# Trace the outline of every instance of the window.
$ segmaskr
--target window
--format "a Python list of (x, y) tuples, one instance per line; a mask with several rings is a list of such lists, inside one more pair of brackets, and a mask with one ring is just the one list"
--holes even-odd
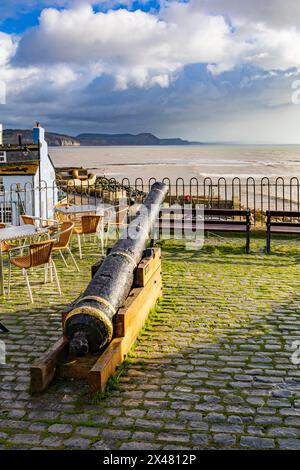
[(6, 152), (4, 151), (0, 151), (0, 163), (6, 163), (7, 161), (6, 156)]
[(12, 223), (12, 205), (10, 204), (6, 204), (2, 203), (1, 205), (0, 203), (0, 222), (3, 223)]
[(3, 182), (3, 178), (4, 177), (0, 176), (0, 194), (3, 194), (5, 190)]

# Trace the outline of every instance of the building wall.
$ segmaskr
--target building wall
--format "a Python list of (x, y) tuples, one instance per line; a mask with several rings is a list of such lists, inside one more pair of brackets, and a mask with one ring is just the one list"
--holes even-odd
[[(19, 223), (20, 206), (23, 206), (24, 210), (30, 215), (34, 215), (34, 176), (30, 175), (2, 175), (2, 191), (0, 194), (0, 220), (4, 222), (12, 222), (14, 225)], [(10, 207), (12, 212), (10, 221), (9, 211)], [(17, 192), (17, 186), (18, 184), (21, 190)]]
[(48, 153), (48, 145), (45, 139), (45, 130), (41, 127), (35, 127), (33, 130), (33, 139), (35, 144), (40, 143), (40, 169), (35, 176), (35, 187), (40, 188), (40, 192), (36, 191), (35, 198), (36, 216), (43, 218), (53, 218), (54, 214), (54, 208), (58, 200), (58, 192), (55, 183), (55, 172)]
[[(14, 224), (19, 224), (19, 215), (24, 212), (31, 215), (45, 219), (54, 217), (54, 208), (58, 200), (58, 192), (55, 183), (55, 171), (48, 155), (48, 146), (45, 140), (45, 132), (42, 127), (38, 126), (33, 129), (33, 142), (40, 145), (40, 165), (35, 175), (2, 175), (2, 191), (0, 191), (0, 222), (11, 222)], [(17, 191), (17, 184), (24, 191)], [(10, 207), (13, 212), (9, 215)]]

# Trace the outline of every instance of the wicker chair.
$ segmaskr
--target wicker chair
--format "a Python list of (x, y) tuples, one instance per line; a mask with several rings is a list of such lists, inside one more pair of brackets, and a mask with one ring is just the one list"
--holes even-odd
[[(14, 248), (9, 251), (9, 271), (8, 290), (8, 294), (10, 294), (11, 275), (11, 266), (13, 265), (18, 268), (21, 269), (26, 279), (27, 286), (31, 303), (33, 303), (33, 299), (32, 292), (29, 280), (27, 271), (31, 268), (35, 268), (41, 266), (45, 266), (45, 284), (47, 281), (47, 267), (50, 267), (51, 277), (52, 279), (52, 267), (53, 269), (55, 278), (59, 294), (61, 295), (61, 290), (59, 281), (55, 265), (51, 257), (52, 250), (54, 242), (53, 240), (49, 240), (45, 241), (36, 243), (26, 246)], [(24, 256), (12, 257), (12, 252), (19, 250), (23, 250), (25, 247), (28, 251), (28, 254)]]
[(42, 218), (23, 214), (23, 215), (20, 216), (21, 221), (23, 225), (30, 225), (37, 226), (45, 228), (48, 228), (53, 231), (57, 230), (58, 222), (57, 220), (51, 219)]
[(69, 247), (74, 227), (74, 223), (73, 223), (69, 221), (65, 221), (67, 222), (63, 222), (59, 228), (58, 238), (54, 243), (52, 251), (54, 252), (58, 251), (60, 254), (65, 265), (68, 267), (68, 265), (63, 255), (63, 251), (67, 251), (69, 254), (78, 272), (80, 272), (80, 270), (74, 257)]
[[(55, 210), (54, 216), (55, 220), (59, 223), (62, 223), (70, 220), (69, 214), (66, 214), (62, 212), (56, 211)], [(61, 202), (57, 204), (56, 203), (56, 208), (59, 209), (65, 208), (70, 206), (70, 204), (66, 202)]]
[(33, 225), (34, 227), (35, 223), (35, 220), (33, 216), (31, 216), (23, 214), (23, 215), (20, 216), (21, 220), (24, 225)]
[[(100, 233), (100, 239), (102, 252), (103, 254), (103, 216), (99, 215), (82, 215), (79, 224), (74, 226), (74, 231), (77, 235), (80, 259), (82, 259), (82, 252), (80, 235), (95, 234)], [(98, 227), (101, 222), (101, 227), (98, 233)]]

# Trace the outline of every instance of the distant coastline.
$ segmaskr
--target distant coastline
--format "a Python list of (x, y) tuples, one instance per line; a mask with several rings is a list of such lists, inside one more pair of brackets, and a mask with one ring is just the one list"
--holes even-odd
[[(46, 139), (49, 146), (78, 146), (146, 146), (173, 146), (206, 145), (202, 142), (192, 142), (179, 138), (159, 138), (153, 134), (149, 133), (129, 134), (130, 133), (118, 134), (83, 133), (74, 137), (69, 135), (52, 132), (46, 132)], [(3, 131), (3, 139), (6, 144), (16, 144), (19, 140), (20, 135), (23, 143), (30, 143), (32, 138), (32, 131), (27, 129), (7, 129)]]

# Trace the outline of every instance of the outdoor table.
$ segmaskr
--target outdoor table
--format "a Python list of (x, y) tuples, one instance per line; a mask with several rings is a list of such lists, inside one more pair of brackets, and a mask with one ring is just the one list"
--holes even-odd
[[(32, 225), (22, 225), (20, 226), (10, 226), (0, 229), (0, 247), (3, 242), (9, 242), (26, 238), (32, 238), (37, 237), (48, 232), (48, 228), (38, 228)], [(4, 285), (3, 266), (3, 262), (2, 249), (0, 249), (0, 296), (4, 297)]]
[(103, 214), (114, 206), (107, 204), (92, 205), (90, 204), (88, 205), (74, 205), (58, 207), (55, 208), (55, 212), (57, 212), (61, 213), (65, 215), (70, 215), (88, 213), (95, 213), (99, 215), (105, 215)]

